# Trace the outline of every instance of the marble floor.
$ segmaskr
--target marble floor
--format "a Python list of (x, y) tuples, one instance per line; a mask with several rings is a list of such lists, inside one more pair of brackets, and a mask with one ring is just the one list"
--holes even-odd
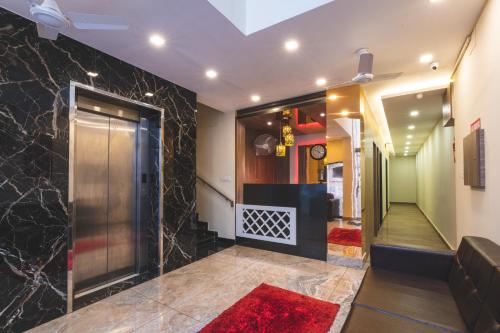
[[(361, 247), (353, 246), (347, 246), (336, 244), (327, 243), (328, 248), (327, 257), (328, 263), (336, 265), (339, 265), (356, 268), (361, 268), (364, 263), (364, 255)], [(344, 221), (340, 219), (328, 222), (327, 227), (327, 233), (329, 234), (332, 229), (336, 227), (350, 229), (361, 229), (361, 225), (348, 223), (350, 221)]]
[(339, 332), (348, 315), (351, 303), (361, 283), (365, 270), (332, 265), (321, 261), (239, 246), (233, 246), (194, 263), (122, 292), (31, 330), (32, 333), (81, 332), (109, 332), (118, 333), (139, 332), (143, 333), (168, 332), (197, 332), (210, 321), (261, 283), (266, 283), (320, 299), (340, 304), (341, 308), (329, 332)]

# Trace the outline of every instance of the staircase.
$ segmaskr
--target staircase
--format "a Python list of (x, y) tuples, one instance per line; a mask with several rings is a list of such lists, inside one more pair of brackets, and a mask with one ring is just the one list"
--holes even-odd
[[(196, 225), (197, 245), (196, 252), (196, 260), (203, 258), (220, 251), (232, 246), (236, 243), (234, 240), (218, 238), (218, 232), (209, 230), (208, 223), (199, 219), (199, 215), (197, 212), (195, 219)], [(223, 199), (232, 207), (234, 207), (234, 201), (227, 196), (221, 191), (212, 185), (206, 180), (197, 175), (196, 179), (198, 183), (211, 189), (216, 194)]]
[(233, 240), (220, 239), (217, 232), (209, 230), (208, 226), (208, 222), (200, 221), (197, 214), (196, 227), (197, 242), (196, 255), (196, 260), (198, 260), (223, 250), (235, 244)]

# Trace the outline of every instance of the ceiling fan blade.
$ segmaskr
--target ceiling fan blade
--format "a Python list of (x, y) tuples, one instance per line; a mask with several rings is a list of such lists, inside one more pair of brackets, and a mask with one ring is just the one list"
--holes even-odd
[(104, 15), (90, 14), (84, 13), (68, 12), (67, 15), (70, 20), (75, 28), (79, 29), (92, 30), (126, 30), (129, 26), (125, 19), (116, 16)]
[(397, 72), (399, 73), (388, 73), (377, 75), (375, 75), (375, 78), (370, 82), (379, 81), (390, 80), (399, 78), (403, 73), (401, 72)]
[(338, 88), (342, 87), (357, 84), (351, 80), (350, 80), (348, 81), (347, 81), (336, 83), (332, 85), (329, 86), (329, 89), (334, 88)]
[(56, 29), (49, 27), (46, 26), (40, 23), (37, 23), (37, 27), (38, 35), (39, 37), (51, 40), (56, 40), (58, 36), (59, 31)]

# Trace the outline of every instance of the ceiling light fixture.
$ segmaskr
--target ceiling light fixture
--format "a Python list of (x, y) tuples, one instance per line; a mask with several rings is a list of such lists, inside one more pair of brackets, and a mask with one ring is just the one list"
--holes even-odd
[(146, 92), (145, 95), (147, 97), (152, 97), (154, 94), (150, 92)]
[(408, 141), (407, 140), (406, 145), (410, 145), (412, 143)]
[(418, 93), (416, 96), (417, 99), (419, 100), (423, 98), (423, 93)]
[(431, 54), (425, 54), (420, 57), (420, 63), (426, 64), (430, 63), (433, 59), (433, 55)]
[(330, 95), (328, 97), (329, 100), (333, 101), (337, 100), (338, 96), (334, 94)]
[(261, 98), (259, 95), (255, 94), (254, 95), (250, 95), (252, 96), (250, 97), (252, 102), (258, 102), (262, 99)]
[(415, 129), (415, 125), (409, 125), (408, 128), (410, 130), (414, 130)]
[(217, 78), (218, 74), (217, 71), (216, 71), (212, 69), (208, 69), (205, 74), (209, 79), (213, 79)]
[(316, 81), (316, 85), (319, 86), (324, 86), (327, 82), (328, 81), (324, 78), (318, 78)]
[(272, 124), (271, 120), (270, 122), (269, 120), (267, 123), (268, 126), (271, 126)]
[(411, 139), (414, 137), (411, 135), (407, 135), (406, 137), (407, 139)]
[(413, 110), (415, 111), (411, 111), (410, 114), (411, 117), (417, 117), (419, 115), (419, 111)]
[(285, 49), (289, 52), (293, 52), (297, 50), (299, 48), (299, 44), (297, 40), (293, 39), (290, 39), (286, 41), (284, 45)]
[(275, 112), (280, 110), (280, 108), (278, 107), (274, 107), (276, 108), (272, 108), (272, 112), (273, 110)]
[(325, 117), (325, 113), (321, 112), (323, 113), (320, 113), (321, 118), (322, 117)]
[(349, 115), (351, 113), (349, 111), (345, 110), (343, 111), (341, 111), (340, 114), (345, 117)]
[(156, 47), (160, 47), (164, 46), (165, 42), (165, 38), (157, 34), (154, 34), (149, 37), (149, 41), (152, 45)]
[(90, 71), (86, 73), (88, 74), (87, 75), (93, 78), (98, 76), (98, 73)]

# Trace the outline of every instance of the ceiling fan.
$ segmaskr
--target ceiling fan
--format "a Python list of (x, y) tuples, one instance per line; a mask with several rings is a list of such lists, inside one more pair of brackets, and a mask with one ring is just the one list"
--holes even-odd
[(128, 29), (128, 23), (122, 18), (114, 16), (90, 14), (85, 13), (69, 12), (63, 14), (55, 0), (44, 0), (40, 4), (35, 0), (28, 0), (30, 6), (30, 13), (36, 23), (39, 37), (52, 40), (56, 40), (59, 33), (62, 29), (72, 26), (77, 29), (92, 30), (124, 30)]
[(396, 73), (377, 74), (373, 74), (373, 69), (374, 55), (366, 48), (362, 48), (356, 51), (356, 53), (359, 57), (359, 62), (357, 74), (349, 81), (334, 84), (331, 88), (350, 85), (355, 84), (364, 84), (378, 81), (389, 80), (395, 79), (399, 77), (403, 74), (402, 72)]

